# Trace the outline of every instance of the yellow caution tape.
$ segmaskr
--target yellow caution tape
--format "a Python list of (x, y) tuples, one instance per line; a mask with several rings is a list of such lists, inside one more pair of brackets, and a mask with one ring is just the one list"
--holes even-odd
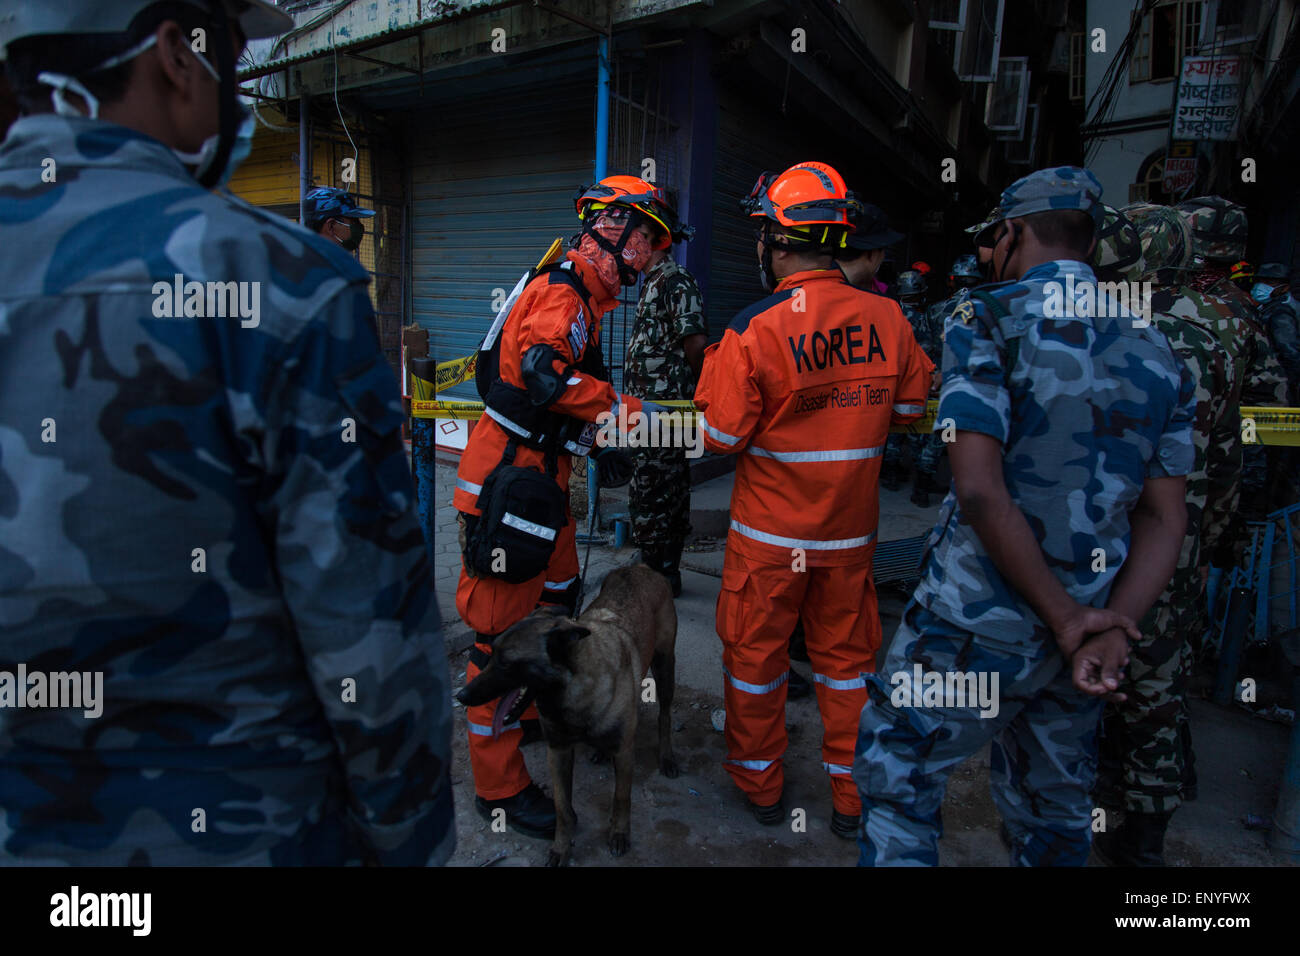
[(1242, 406), (1240, 410), (1242, 422), (1242, 438), (1244, 444), (1259, 444), (1277, 446), (1300, 446), (1300, 408), (1248, 406)]
[(436, 392), (444, 391), (463, 383), (474, 377), (476, 369), (477, 352), (470, 355), (438, 364), (436, 368), (434, 386)]

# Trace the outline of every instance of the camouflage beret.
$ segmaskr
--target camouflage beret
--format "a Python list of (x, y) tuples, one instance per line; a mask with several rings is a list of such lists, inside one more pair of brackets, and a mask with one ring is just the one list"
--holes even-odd
[(1108, 204), (1099, 204), (1102, 212), (1102, 221), (1097, 233), (1097, 243), (1090, 261), (1099, 279), (1106, 281), (1138, 281), (1146, 268), (1141, 240), (1137, 228), (1123, 213)]
[(1193, 238), (1193, 254), (1196, 258), (1215, 263), (1228, 263), (1244, 258), (1248, 233), (1248, 222), (1244, 208), (1219, 196), (1202, 196), (1177, 204), (1176, 210), (1187, 219)]
[(1147, 203), (1133, 203), (1123, 208), (1123, 212), (1138, 229), (1146, 264), (1146, 275), (1153, 275), (1163, 270), (1186, 270), (1192, 267), (1192, 236), (1186, 219), (1171, 207)]

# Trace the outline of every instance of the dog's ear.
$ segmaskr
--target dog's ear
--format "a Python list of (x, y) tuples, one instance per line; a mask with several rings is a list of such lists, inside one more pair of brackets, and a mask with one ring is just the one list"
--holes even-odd
[(558, 625), (549, 631), (547, 637), (547, 655), (553, 664), (572, 670), (570, 663), (570, 651), (574, 643), (590, 634), (590, 629), (572, 622), (568, 622)]

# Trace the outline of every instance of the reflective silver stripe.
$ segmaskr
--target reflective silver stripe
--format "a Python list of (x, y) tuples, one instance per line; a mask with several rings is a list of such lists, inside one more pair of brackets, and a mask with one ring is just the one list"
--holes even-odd
[(764, 771), (774, 763), (774, 760), (726, 760), (723, 762), (750, 770), (759, 771)]
[(504, 428), (522, 437), (527, 438), (531, 438), (531, 433), (526, 429), (497, 412), (489, 406), (484, 407), (484, 414), (498, 423)]
[(711, 426), (707, 422), (704, 414), (700, 413), (697, 418), (699, 427), (709, 435), (718, 441), (730, 445), (735, 445), (740, 443), (742, 439), (739, 437), (730, 435)]
[(862, 460), (881, 456), (885, 449), (885, 445), (868, 448), (827, 450), (798, 452), (782, 452), (772, 451), (751, 445), (746, 451), (751, 454), (784, 462), (820, 462)]
[(894, 404), (892, 407), (893, 412), (897, 414), (922, 414), (925, 410), (925, 405), (901, 404)]
[[(484, 736), (493, 737), (493, 731), (491, 725), (481, 725), (470, 722), (467, 722), (470, 732), (476, 735)], [(521, 722), (515, 722), (502, 727), (502, 733), (512, 730), (521, 729)]]
[(579, 444), (572, 441), (566, 441), (564, 445), (565, 450), (570, 454), (576, 456), (585, 457), (589, 455), (591, 450), (591, 446)]
[(506, 512), (502, 518), (502, 523), (527, 533), (552, 542), (556, 536), (556, 531)]
[(456, 483), (456, 487), (462, 490), (475, 495), (481, 494), (482, 490), (482, 486), (457, 477)]
[(731, 528), (741, 534), (752, 539), (777, 546), (791, 548), (802, 548), (806, 550), (840, 550), (864, 546), (872, 542), (876, 537), (876, 531), (861, 537), (845, 539), (819, 540), (797, 539), (766, 533), (749, 527), (733, 519), (730, 524)]
[(724, 668), (724, 674), (728, 682), (738, 689), (751, 694), (764, 694), (774, 691), (788, 680), (788, 671), (770, 683), (762, 685), (754, 684), (739, 680)]
[(570, 386), (581, 384), (582, 380), (580, 377), (571, 377), (567, 379), (566, 384)]
[(566, 590), (573, 582), (577, 580), (577, 575), (575, 575), (562, 582), (558, 582), (544, 581), (544, 588), (548, 590), (554, 590), (559, 591)]
[(852, 767), (827, 763), (823, 762), (823, 768), (829, 775), (852, 775)]
[(860, 677), (852, 679), (842, 680), (833, 679), (822, 674), (814, 672), (814, 681), (835, 690), (852, 690), (866, 687), (865, 679)]

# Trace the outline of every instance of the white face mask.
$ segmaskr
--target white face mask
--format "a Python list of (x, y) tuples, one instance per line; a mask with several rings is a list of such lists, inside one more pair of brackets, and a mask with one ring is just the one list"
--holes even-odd
[[(53, 87), (52, 102), (57, 115), (68, 117), (79, 117), (83, 116), (65, 97), (65, 92), (71, 90), (85, 101), (90, 119), (98, 119), (100, 103), (76, 77), (43, 71), (38, 77), (38, 82)], [(216, 183), (215, 187), (224, 187), (251, 151), (256, 122), (251, 110), (239, 103), (240, 122), (229, 157)], [(171, 150), (181, 162), (192, 168), (194, 179), (201, 179), (210, 169), (220, 147), (220, 132), (207, 138), (197, 152), (188, 153), (175, 149)], [(157, 35), (152, 35), (123, 53), (109, 59), (89, 72), (99, 72), (130, 61), (155, 45)], [(197, 60), (220, 86), (220, 75), (207, 59), (192, 50)]]

